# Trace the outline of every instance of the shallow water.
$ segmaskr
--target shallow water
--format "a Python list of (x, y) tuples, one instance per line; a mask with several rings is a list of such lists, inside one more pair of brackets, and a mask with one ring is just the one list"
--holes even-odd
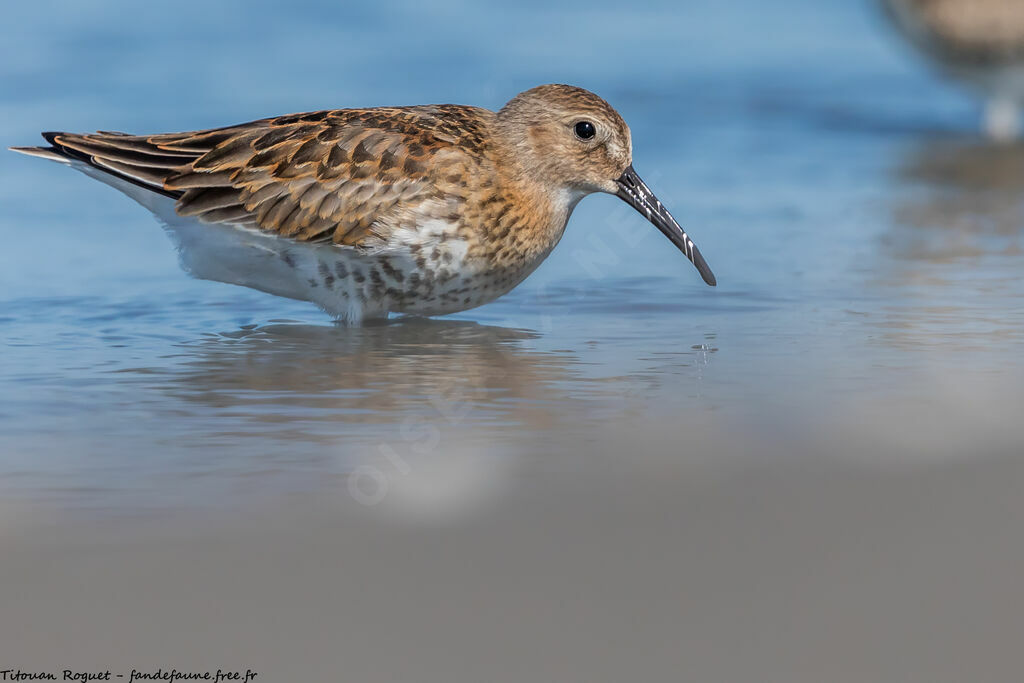
[[(1024, 223), (1024, 146), (991, 146), (975, 137), (979, 105), (926, 69), (888, 30), (870, 3), (708, 1), (629, 8), (588, 3), (554, 9), (543, 3), (486, 9), (458, 5), (344, 8), (328, 3), (176, 3), (173, 13), (156, 6), (11, 6), (0, 43), (0, 143), (25, 145), (45, 129), (155, 131), (213, 127), (273, 114), (330, 107), (453, 101), (496, 107), (522, 89), (544, 82), (573, 82), (606, 96), (632, 126), (636, 168), (696, 240), (718, 278), (718, 288), (705, 287), (690, 264), (642, 218), (612, 196), (584, 199), (554, 254), (520, 287), (495, 303), (454, 316), (352, 328), (336, 326), (313, 306), (185, 276), (155, 219), (122, 195), (63, 167), (10, 154), (0, 154), (0, 473), (0, 495), (15, 517), (147, 519), (187, 510), (210, 516), (255, 500), (278, 502), (328, 495), (375, 505), (397, 496), (417, 518), (441, 509), (473, 510), (493, 492), (611, 467), (605, 481), (671, 471), (729, 519), (743, 498), (720, 498), (695, 483), (754, 464), (779, 470), (749, 495), (786, 496), (800, 475), (787, 458), (795, 454), (821, 466), (836, 459), (900, 474), (883, 500), (899, 501), (917, 485), (904, 468), (976, 462), (979, 503), (1002, 490), (985, 457), (1024, 453), (1019, 411), (1024, 363), (1024, 280), (1019, 277)], [(816, 551), (795, 541), (762, 576), (786, 577)], [(681, 502), (622, 517), (638, 527), (695, 511)], [(760, 548), (730, 555), (712, 544), (708, 560), (758, 568)], [(867, 534), (881, 522), (837, 514), (836, 533)], [(832, 507), (815, 497), (783, 512), (811, 518)], [(856, 575), (852, 568), (821, 576), (825, 592)], [(765, 623), (768, 630), (782, 607), (757, 597)], [(927, 522), (904, 517), (900, 529), (913, 536)], [(534, 519), (514, 547), (546, 556), (527, 542)], [(980, 646), (977, 661), (1004, 662)], [(587, 510), (589, 496), (576, 490), (577, 510)], [(705, 590), (726, 591), (709, 573)], [(562, 566), (564, 578), (590, 560)]]
[[(439, 15), (429, 18), (430, 31), (412, 31), (424, 18), (414, 6), (384, 22), (369, 9), (312, 27), (300, 13), (269, 8), (239, 17), (226, 5), (200, 25), (152, 10), (129, 25), (112, 9), (83, 11), (69, 4), (58, 18), (21, 8), (22, 34), (9, 36), (3, 70), (4, 144), (30, 144), (39, 128), (152, 130), (185, 129), (316, 107), (449, 100), (496, 106), (517, 90), (539, 81), (575, 81), (604, 95), (624, 113), (634, 132), (637, 167), (695, 237), (721, 280), (718, 289), (704, 287), (684, 259), (639, 216), (610, 196), (583, 201), (557, 251), (528, 282), (494, 304), (436, 321), (410, 320), (361, 329), (338, 328), (314, 307), (184, 276), (162, 231), (144, 211), (107, 188), (54, 165), (3, 154), (2, 332), (5, 345), (0, 381), (3, 486), (9, 495), (50, 498), (64, 505), (114, 507), (244, 487), (314, 487), (320, 475), (345, 473), (379, 446), (430, 428), (452, 443), (471, 436), (495, 452), (534, 453), (538, 443), (566, 448), (620, 417), (669, 418), (681, 428), (710, 412), (756, 433), (759, 419), (795, 433), (851, 403), (917, 400), (960, 374), (976, 382), (1021, 370), (1024, 288), (1019, 273), (1024, 202), (1024, 148), (990, 146), (973, 138), (977, 106), (930, 74), (895, 41), (870, 7), (853, 3), (828, 10), (792, 1), (781, 42), (754, 29), (781, 16), (753, 4), (727, 9), (706, 2), (690, 9), (701, 21), (629, 19), (645, 27), (610, 52), (608, 11), (525, 9), (502, 18), (508, 33), (496, 44)], [(276, 36), (262, 53), (245, 52), (245, 45), (271, 12)], [(367, 50), (376, 34), (395, 50)], [(553, 25), (564, 20), (572, 26), (556, 42)], [(454, 404), (462, 412), (456, 425), (443, 412)], [(900, 432), (914, 425), (863, 425)]]

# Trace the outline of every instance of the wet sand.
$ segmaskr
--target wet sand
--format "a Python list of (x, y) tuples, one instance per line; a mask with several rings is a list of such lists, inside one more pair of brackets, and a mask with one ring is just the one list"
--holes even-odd
[[(339, 477), (335, 490), (229, 506), (169, 509), (156, 516), (61, 512), (39, 506), (7, 506), (0, 543), (0, 659), (6, 669), (254, 669), (263, 681), (662, 681), (818, 683), (1012, 681), (1019, 677), (1024, 629), (1024, 464), (1007, 394), (968, 397), (977, 410), (957, 413), (954, 404), (907, 406), (888, 431), (823, 430), (750, 442), (711, 420), (684, 442), (654, 424), (627, 423), (601, 437), (604, 444), (568, 467), (526, 461), (497, 471), (476, 453), (445, 447), (393, 478), (379, 503), (360, 505)], [(964, 418), (977, 427), (982, 413), (999, 426), (981, 449)]]

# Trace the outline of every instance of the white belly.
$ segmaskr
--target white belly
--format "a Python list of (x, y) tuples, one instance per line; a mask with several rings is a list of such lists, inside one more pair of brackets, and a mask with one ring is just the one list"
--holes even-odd
[(514, 288), (539, 262), (511, 272), (493, 272), (485, 262), (467, 257), (468, 245), (456, 236), (449, 222), (432, 219), (414, 228), (393, 230), (388, 243), (372, 250), (328, 244), (304, 243), (255, 230), (220, 224), (208, 224), (176, 214), (173, 199), (147, 191), (77, 162), (70, 165), (124, 192), (148, 208), (159, 218), (177, 247), (182, 267), (194, 277), (245, 286), (279, 296), (315, 303), (331, 315), (352, 324), (364, 319), (381, 318), (393, 312), (423, 315), (440, 315), (464, 310), (487, 303)]
[(514, 287), (523, 278), (497, 278), (466, 258), (466, 243), (456, 240), (437, 242), (428, 240), (410, 244), (396, 243), (371, 251), (325, 244), (302, 243), (248, 229), (180, 220), (165, 223), (172, 238), (177, 243), (183, 268), (195, 277), (245, 286), (280, 296), (313, 302), (335, 317), (353, 324), (365, 319), (386, 317), (391, 312), (425, 315), (438, 315), (460, 311), (487, 303)]

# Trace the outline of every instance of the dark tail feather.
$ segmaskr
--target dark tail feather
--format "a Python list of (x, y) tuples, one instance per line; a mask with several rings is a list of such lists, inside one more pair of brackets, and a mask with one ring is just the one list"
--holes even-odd
[(118, 144), (107, 143), (104, 138), (119, 138), (130, 137), (120, 133), (107, 133), (87, 136), (56, 131), (48, 131), (41, 134), (51, 147), (10, 147), (12, 151), (60, 162), (65, 164), (77, 161), (86, 164), (120, 179), (159, 194), (174, 198), (180, 197), (182, 192), (164, 189), (163, 180), (173, 170), (185, 166), (196, 156), (164, 151), (141, 145), (131, 150), (122, 149)]

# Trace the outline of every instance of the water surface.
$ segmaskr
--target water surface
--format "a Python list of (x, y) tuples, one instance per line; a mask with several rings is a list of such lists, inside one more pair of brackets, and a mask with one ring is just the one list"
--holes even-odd
[[(640, 416), (686, 429), (710, 415), (741, 430), (801, 433), (826, 420), (841, 422), (852, 404), (924, 402), (964, 381), (978, 385), (1021, 371), (1024, 286), (1020, 273), (1024, 148), (991, 146), (973, 137), (977, 105), (936, 78), (898, 45), (869, 6), (849, 2), (826, 9), (794, 0), (783, 8), (655, 5), (621, 21), (613, 8), (503, 8), (499, 37), (468, 28), (499, 17), (454, 6), (432, 12), (410, 5), (397, 14), (309, 5), (306, 11), (250, 4), (203, 7), (204, 22), (188, 21), (189, 12), (136, 8), (131, 22), (114, 6), (87, 10), (68, 3), (56, 17), (33, 8), (13, 9), (21, 33), (7, 32), (1, 68), (4, 144), (30, 144), (39, 129), (154, 131), (219, 125), (276, 113), (330, 106), (456, 101), (496, 107), (520, 89), (548, 80), (578, 83), (602, 94), (620, 109), (633, 128), (636, 166), (696, 238), (720, 280), (711, 290), (657, 232), (615, 198), (598, 196), (581, 203), (558, 250), (528, 282), (494, 304), (439, 320), (406, 320), (358, 329), (339, 328), (312, 306), (184, 276), (162, 231), (146, 212), (104, 186), (54, 165), (4, 154), (0, 328), (4, 346), (0, 377), (0, 473), (4, 494), (88, 508), (164, 504), (243, 492), (317, 488), (392, 443), (447, 448), (467, 440), (505, 458), (548, 453), (543, 468), (617, 421)], [(859, 425), (864, 430), (900, 433), (923, 426), (891, 422)], [(252, 38), (271, 23), (274, 37), (253, 50)]]

